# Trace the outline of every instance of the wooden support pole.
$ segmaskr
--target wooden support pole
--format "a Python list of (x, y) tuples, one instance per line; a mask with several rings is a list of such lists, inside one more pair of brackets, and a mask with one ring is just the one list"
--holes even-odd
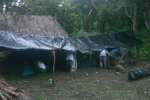
[(52, 72), (52, 76), (49, 80), (49, 84), (52, 86), (55, 86), (55, 68), (56, 58), (56, 54), (55, 50), (56, 49), (52, 50), (53, 59)]

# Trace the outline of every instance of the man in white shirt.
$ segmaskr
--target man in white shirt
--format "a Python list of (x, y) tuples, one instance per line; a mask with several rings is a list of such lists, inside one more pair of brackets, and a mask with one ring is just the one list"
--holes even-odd
[(107, 49), (103, 49), (100, 53), (99, 58), (100, 56), (100, 66), (103, 68), (108, 68), (110, 66), (109, 61), (109, 53)]

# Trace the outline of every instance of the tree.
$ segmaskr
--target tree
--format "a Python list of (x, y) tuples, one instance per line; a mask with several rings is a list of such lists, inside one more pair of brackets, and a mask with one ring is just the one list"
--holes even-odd
[(138, 27), (140, 23), (140, 20), (141, 18), (145, 20), (145, 25), (148, 29), (149, 27), (149, 19), (150, 19), (149, 15), (150, 5), (150, 1), (148, 0), (126, 0), (125, 3), (126, 3), (125, 6), (125, 12), (127, 16), (131, 19), (133, 27), (133, 31), (136, 32), (137, 32), (140, 27)]
[(145, 27), (148, 29), (150, 29), (150, 1), (146, 1), (148, 2), (144, 2), (142, 11), (143, 11), (144, 20), (145, 24)]
[[(7, 7), (5, 8), (6, 10), (7, 11), (11, 5), (11, 3), (14, 1), (12, 0), (0, 0), (0, 12), (3, 13), (4, 7)], [(4, 5), (5, 5), (5, 6), (4, 6)]]
[(149, 29), (150, 25), (150, 1), (148, 0), (19, 0), (21, 4), (17, 5), (18, 0), (0, 0), (1, 1), (0, 6), (1, 10), (0, 12), (4, 12), (2, 10), (5, 3), (7, 12), (11, 13), (12, 14), (19, 14), (40, 15), (50, 15), (56, 18), (62, 25), (70, 34), (75, 33), (81, 30), (85, 32), (100, 32), (121, 31), (132, 31), (136, 32), (143, 29)]

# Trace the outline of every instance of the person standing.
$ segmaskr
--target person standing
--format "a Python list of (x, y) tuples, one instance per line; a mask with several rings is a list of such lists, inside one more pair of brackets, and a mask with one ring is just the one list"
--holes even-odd
[(109, 54), (108, 50), (107, 49), (103, 49), (103, 51), (102, 49), (99, 56), (100, 58), (100, 67), (105, 68), (109, 68), (110, 67)]
[(70, 51), (67, 55), (66, 59), (67, 61), (67, 65), (70, 69), (70, 72), (74, 72), (77, 71), (77, 61), (75, 53), (71, 52)]

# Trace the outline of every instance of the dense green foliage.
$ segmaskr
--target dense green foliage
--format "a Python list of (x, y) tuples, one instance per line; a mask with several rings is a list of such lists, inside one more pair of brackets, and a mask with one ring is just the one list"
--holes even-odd
[(139, 56), (138, 60), (143, 61), (149, 62), (150, 60), (150, 37), (149, 33), (150, 35), (150, 30), (142, 30), (144, 31), (140, 31), (138, 35), (138, 36), (143, 42), (143, 43), (142, 47), (138, 48), (140, 49), (139, 52)]
[[(57, 18), (58, 22), (59, 21), (69, 34), (70, 34), (76, 35), (76, 33), (81, 33), (81, 31), (86, 32), (97, 32), (126, 31), (132, 31), (136, 32), (140, 31), (144, 29), (149, 29), (150, 27), (150, 1), (148, 0), (0, 0), (0, 6), (1, 12), (6, 13), (16, 14), (24, 14), (45, 15), (51, 15)], [(6, 6), (6, 11), (4, 12), (3, 10), (5, 4)]]
[[(7, 13), (14, 14), (45, 15), (50, 15), (56, 18), (70, 35), (77, 36), (84, 36), (102, 33), (107, 32), (129, 31), (131, 31), (135, 32), (138, 37), (143, 40), (144, 43), (143, 47), (140, 47), (140, 55), (142, 55), (142, 57), (146, 57), (145, 56), (150, 58), (150, 43), (149, 45), (150, 39), (150, 34), (149, 36), (150, 30), (150, 0), (0, 0), (0, 12), (4, 14)], [(5, 11), (4, 10), (4, 6), (6, 6)]]

